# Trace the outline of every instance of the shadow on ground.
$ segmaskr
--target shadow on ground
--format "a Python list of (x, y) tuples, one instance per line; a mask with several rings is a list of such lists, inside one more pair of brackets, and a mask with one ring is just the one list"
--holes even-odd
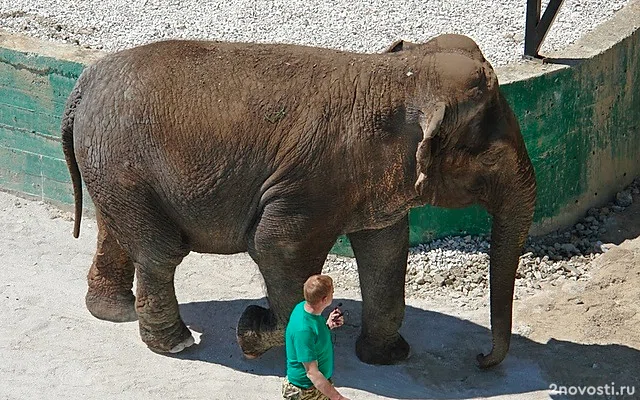
[[(640, 363), (640, 350), (617, 344), (592, 345), (556, 340), (542, 344), (514, 334), (509, 356), (501, 365), (487, 371), (479, 370), (475, 365), (475, 354), (489, 349), (491, 341), (489, 329), (477, 324), (445, 314), (428, 311), (408, 306), (401, 332), (412, 346), (412, 356), (407, 360), (395, 366), (372, 366), (360, 362), (354, 353), (355, 341), (359, 333), (361, 301), (335, 299), (342, 302), (348, 317), (346, 326), (333, 332), (336, 358), (336, 386), (349, 387), (384, 396), (401, 399), (423, 399), (427, 398), (456, 399), (527, 393), (548, 390), (551, 384), (562, 386), (600, 386), (614, 382), (618, 385), (632, 385), (640, 390), (640, 378), (634, 371)], [(265, 298), (257, 300), (251, 299), (186, 303), (180, 306), (182, 317), (191, 328), (202, 333), (200, 344), (181, 353), (176, 357), (218, 364), (257, 375), (284, 376), (284, 348), (273, 349), (256, 361), (243, 359), (235, 338), (235, 327), (238, 318), (248, 304), (266, 305)], [(551, 395), (553, 399), (580, 398), (576, 396)], [(616, 399), (632, 398), (619, 395)]]

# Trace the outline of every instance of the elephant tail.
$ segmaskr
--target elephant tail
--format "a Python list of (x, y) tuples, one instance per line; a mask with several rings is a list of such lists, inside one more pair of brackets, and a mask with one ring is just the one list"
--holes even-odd
[(74, 238), (79, 238), (80, 224), (82, 216), (82, 204), (83, 200), (81, 176), (75, 155), (73, 133), (75, 114), (76, 108), (81, 99), (81, 90), (78, 84), (74, 88), (67, 101), (61, 125), (62, 139), (62, 146), (67, 166), (70, 172), (74, 194), (75, 213), (73, 234)]

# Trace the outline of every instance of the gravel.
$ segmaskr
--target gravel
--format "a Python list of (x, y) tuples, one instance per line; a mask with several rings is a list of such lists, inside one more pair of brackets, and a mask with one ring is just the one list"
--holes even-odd
[[(636, 178), (632, 184), (619, 193), (604, 207), (590, 209), (584, 217), (573, 226), (542, 236), (528, 238), (519, 262), (516, 279), (516, 299), (538, 293), (545, 284), (557, 286), (570, 281), (587, 281), (590, 277), (592, 261), (612, 247), (602, 242), (599, 237), (606, 233), (605, 225), (615, 212), (621, 212), (633, 203), (633, 196), (640, 195), (640, 178)], [(489, 241), (487, 236), (466, 236), (438, 239), (411, 249), (408, 262), (405, 289), (408, 297), (423, 298), (447, 297), (468, 308), (486, 307), (489, 293)], [(358, 290), (356, 259), (330, 255), (322, 271), (337, 277), (336, 284), (344, 289)]]
[[(378, 52), (400, 37), (409, 41), (423, 42), (440, 33), (463, 33), (476, 40), (489, 60), (495, 67), (520, 59), (523, 51), (526, 0), (458, 0), (440, 1), (408, 0), (398, 1), (378, 0), (334, 1), (264, 0), (209, 1), (193, 0), (103, 0), (98, 2), (89, 0), (66, 1), (52, 0), (0, 0), (0, 27), (9, 31), (61, 42), (68, 42), (84, 47), (113, 51), (156, 40), (171, 38), (191, 38), (236, 41), (297, 43), (360, 52)], [(542, 48), (542, 52), (562, 49), (605, 20), (626, 4), (629, 0), (565, 0)]]

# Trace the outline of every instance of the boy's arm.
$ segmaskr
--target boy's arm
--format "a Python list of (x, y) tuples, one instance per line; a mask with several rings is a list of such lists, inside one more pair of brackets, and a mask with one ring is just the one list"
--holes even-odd
[(318, 369), (317, 361), (314, 361), (308, 362), (303, 362), (307, 377), (310, 379), (313, 384), (317, 389), (331, 400), (350, 400), (340, 394), (336, 389), (324, 376)]

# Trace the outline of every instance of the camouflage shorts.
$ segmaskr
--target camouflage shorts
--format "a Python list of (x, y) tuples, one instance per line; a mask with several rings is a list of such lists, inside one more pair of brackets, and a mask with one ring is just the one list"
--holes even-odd
[(284, 399), (289, 400), (329, 400), (329, 398), (323, 394), (316, 388), (312, 386), (311, 388), (307, 389), (303, 389), (296, 386), (289, 382), (285, 376), (282, 386), (282, 395)]

